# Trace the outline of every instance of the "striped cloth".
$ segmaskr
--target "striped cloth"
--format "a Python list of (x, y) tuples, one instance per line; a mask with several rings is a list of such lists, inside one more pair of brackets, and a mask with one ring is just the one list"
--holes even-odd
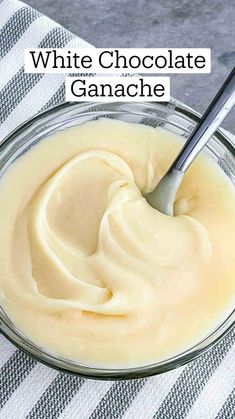
[[(7, 419), (90, 419), (151, 419), (235, 419), (235, 329), (212, 349), (195, 361), (174, 371), (153, 378), (121, 382), (110, 382), (90, 380), (60, 373), (38, 363), (16, 348), (0, 335), (0, 419)], [(64, 75), (25, 74), (23, 67), (23, 49), (33, 47), (85, 47), (87, 43), (36, 11), (22, 3), (15, 0), (0, 0), (0, 134), (0, 141), (15, 127), (38, 112), (62, 101), (64, 97)]]

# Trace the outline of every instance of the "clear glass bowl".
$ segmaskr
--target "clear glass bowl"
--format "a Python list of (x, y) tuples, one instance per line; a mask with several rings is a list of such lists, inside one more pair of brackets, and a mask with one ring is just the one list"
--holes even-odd
[[(68, 103), (60, 105), (36, 116), (22, 125), (7, 137), (0, 147), (0, 177), (9, 165), (33, 145), (48, 136), (69, 127), (81, 124), (87, 121), (103, 118), (108, 118), (121, 120), (139, 124), (140, 123), (155, 127), (160, 126), (181, 136), (186, 139), (201, 116), (178, 101), (173, 100), (168, 103), (109, 103), (105, 104), (97, 103)], [(212, 346), (227, 333), (235, 325), (235, 310), (214, 330), (212, 330), (201, 342), (184, 352), (163, 361), (142, 367), (117, 369), (92, 367), (52, 355), (38, 347), (19, 331), (0, 307), (0, 329), (5, 336), (18, 347), (39, 361), (62, 371), (96, 379), (133, 379), (162, 373), (182, 365), (194, 359)], [(219, 129), (206, 147), (206, 151), (217, 163), (235, 185), (235, 145)]]

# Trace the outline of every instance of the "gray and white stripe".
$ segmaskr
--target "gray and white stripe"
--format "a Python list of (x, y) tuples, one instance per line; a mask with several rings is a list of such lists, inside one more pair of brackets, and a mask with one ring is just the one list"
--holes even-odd
[(102, 419), (106, 417), (109, 418), (117, 419), (121, 418), (132, 402), (135, 397), (146, 382), (146, 379), (142, 379), (140, 380), (134, 380), (125, 382), (115, 382), (110, 389), (102, 399), (91, 415), (89, 419)]
[(6, 39), (9, 41), (0, 43), (0, 59), (2, 59), (12, 48), (25, 31), (32, 23), (35, 20), (40, 17), (40, 13), (28, 7), (22, 7), (9, 19), (0, 32), (0, 39)]
[(224, 404), (216, 417), (216, 419), (234, 419), (235, 417), (235, 386), (234, 388)]
[[(22, 100), (28, 93), (38, 82), (43, 76), (43, 74), (35, 74), (25, 73), (23, 65), (15, 76), (8, 82), (0, 92), (0, 100), (2, 104), (0, 119), (1, 125), (7, 118), (14, 109)], [(60, 27), (56, 27), (49, 32), (42, 41), (39, 45), (39, 48), (54, 48), (63, 47), (67, 45), (69, 41), (75, 37), (75, 36), (64, 29)], [(10, 98), (9, 96), (9, 92), (11, 92)]]
[[(235, 419), (235, 332), (233, 331), (215, 347), (187, 366), (157, 377), (127, 382), (97, 382), (59, 373), (35, 362), (28, 356), (13, 347), (4, 337), (0, 335), (0, 419), (12, 418), (23, 419), (58, 419), (78, 418), (83, 419), (153, 419), (229, 419)], [(54, 22), (17, 0), (3, 0), (0, 4), (0, 119), (1, 123), (0, 140), (18, 125), (41, 110), (50, 108), (64, 100), (64, 75), (25, 74), (23, 66), (23, 50), (27, 47), (83, 47), (89, 45)]]
[(164, 417), (168, 418), (174, 415), (178, 418), (184, 419), (210, 377), (218, 367), (227, 353), (235, 342), (235, 332), (234, 330), (208, 352), (188, 365), (180, 376), (155, 414), (153, 419), (160, 419)]
[(84, 379), (80, 378), (70, 375), (62, 374), (58, 374), (57, 376), (49, 386), (26, 417), (28, 419), (57, 419), (66, 406), (73, 397), (80, 389), (84, 383)]
[(29, 373), (34, 367), (36, 363), (34, 360), (23, 353), (21, 351), (17, 350), (8, 360), (0, 370), (0, 390), (1, 388), (0, 397), (0, 410), (4, 406), (13, 393)]

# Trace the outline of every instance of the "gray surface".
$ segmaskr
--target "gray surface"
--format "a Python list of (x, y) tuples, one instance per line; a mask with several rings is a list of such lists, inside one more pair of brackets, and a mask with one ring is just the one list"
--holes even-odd
[[(47, 15), (92, 44), (99, 47), (210, 47), (212, 51), (212, 73), (208, 75), (171, 75), (171, 95), (199, 111), (203, 112), (230, 70), (235, 64), (235, 0), (112, 0), (39, 0), (26, 0), (26, 2)], [(225, 121), (224, 126), (235, 134), (235, 110)]]

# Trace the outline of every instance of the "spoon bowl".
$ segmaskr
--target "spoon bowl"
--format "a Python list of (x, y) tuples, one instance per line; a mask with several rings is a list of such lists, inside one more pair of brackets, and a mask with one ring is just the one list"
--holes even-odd
[(235, 104), (235, 66), (209, 106), (199, 122), (196, 126), (170, 168), (160, 181), (154, 190), (145, 196), (150, 205), (164, 214), (172, 216), (174, 215), (173, 207), (177, 191), (183, 179), (184, 174), (194, 160), (203, 148), (231, 110)]

